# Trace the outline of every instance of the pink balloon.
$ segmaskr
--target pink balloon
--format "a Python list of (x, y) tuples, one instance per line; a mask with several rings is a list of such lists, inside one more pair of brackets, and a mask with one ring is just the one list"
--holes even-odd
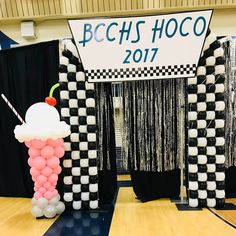
[(60, 158), (64, 156), (65, 151), (63, 147), (61, 146), (59, 146), (55, 148), (55, 152), (54, 153), (56, 157)]
[(34, 187), (34, 191), (36, 192), (40, 190), (39, 189), (38, 187)]
[(30, 173), (33, 177), (37, 178), (37, 177), (40, 173), (41, 172), (34, 167), (33, 166), (30, 170)]
[(36, 187), (40, 187), (40, 184), (37, 182), (35, 182), (34, 185)]
[(53, 147), (47, 145), (47, 146), (44, 147), (41, 151), (41, 156), (43, 156), (45, 158), (49, 158), (53, 156), (54, 155), (54, 151)]
[(62, 169), (60, 166), (57, 166), (57, 167), (53, 169), (53, 173), (57, 174), (57, 175), (61, 173)]
[(39, 139), (35, 139), (30, 142), (31, 147), (38, 149), (41, 149), (46, 145), (46, 141), (38, 140)]
[(47, 166), (52, 167), (50, 168), (54, 168), (57, 167), (60, 163), (59, 159), (58, 158), (54, 156), (55, 157), (51, 157), (51, 158), (47, 160)]
[(28, 159), (28, 165), (31, 167), (35, 166), (34, 165), (34, 161), (30, 156)]
[(53, 197), (53, 193), (51, 191), (47, 191), (44, 193), (44, 197), (48, 200), (49, 200)]
[(42, 196), (46, 191), (47, 190), (43, 187), (40, 187), (39, 190), (40, 193), (42, 193)]
[(25, 141), (25, 145), (29, 148), (32, 146), (31, 141)]
[(39, 156), (40, 156), (40, 152), (39, 149), (36, 149), (32, 147), (33, 148), (29, 148), (28, 152), (29, 156), (33, 158)]
[(47, 177), (51, 175), (53, 171), (50, 167), (47, 166), (41, 171), (42, 175), (43, 175)]
[(51, 185), (51, 183), (47, 181), (48, 182), (44, 183), (43, 187), (47, 189), (49, 189)]
[(44, 175), (39, 175), (37, 178), (38, 183), (41, 185), (42, 185), (47, 181), (47, 177), (43, 176)]
[(34, 193), (34, 198), (36, 199), (40, 199), (38, 198), (42, 197), (42, 194), (38, 191)]
[(58, 175), (54, 174), (50, 175), (52, 176), (49, 176), (48, 180), (53, 186), (53, 184), (57, 183), (58, 179)]
[(51, 139), (49, 139), (47, 140), (47, 144), (53, 147), (55, 147), (63, 145), (63, 141), (64, 142), (62, 138), (59, 138), (55, 140)]
[(46, 161), (43, 157), (39, 156), (35, 158), (34, 159), (34, 166), (39, 170), (43, 169), (46, 165)]
[(55, 186), (51, 186), (49, 189), (49, 191), (53, 192), (55, 190)]

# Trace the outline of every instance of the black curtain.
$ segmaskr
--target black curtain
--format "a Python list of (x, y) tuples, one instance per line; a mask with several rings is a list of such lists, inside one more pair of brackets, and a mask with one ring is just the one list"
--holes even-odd
[[(52, 42), (47, 42), (0, 51), (0, 93), (4, 93), (23, 118), (28, 108), (34, 103), (44, 101), (45, 97), (47, 96), (52, 85), (58, 82), (58, 67), (59, 63), (58, 46), (58, 41), (50, 41)], [(0, 196), (25, 197), (32, 197), (33, 193), (33, 183), (29, 172), (27, 148), (16, 140), (13, 132), (16, 125), (21, 123), (19, 121), (2, 99), (0, 102), (0, 131), (1, 135), (0, 148)], [(56, 95), (58, 97), (58, 91)]]
[(110, 83), (105, 84), (96, 84), (95, 90), (96, 92), (96, 104), (97, 110), (96, 114), (98, 130), (98, 161), (99, 193), (99, 200), (100, 204), (106, 204), (111, 203), (114, 198), (117, 188), (117, 180), (116, 157), (115, 130), (114, 123), (113, 102), (112, 91), (112, 87)]

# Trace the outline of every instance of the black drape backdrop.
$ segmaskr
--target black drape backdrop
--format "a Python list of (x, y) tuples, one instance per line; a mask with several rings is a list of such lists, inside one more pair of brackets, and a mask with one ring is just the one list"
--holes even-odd
[(96, 113), (98, 129), (98, 163), (99, 191), (99, 200), (100, 204), (105, 204), (110, 203), (113, 199), (117, 189), (117, 180), (116, 157), (115, 130), (114, 125), (113, 103), (111, 83), (107, 84), (96, 84), (96, 93), (97, 113)]
[[(37, 102), (43, 101), (48, 94), (51, 86), (57, 82), (58, 82), (58, 66), (59, 62), (58, 47), (58, 41), (53, 41), (6, 50), (0, 51), (0, 93), (4, 93), (21, 115), (23, 118), (29, 106)], [(27, 163), (28, 156), (26, 147), (15, 139), (13, 131), (16, 125), (20, 123), (13, 113), (12, 113), (3, 100), (0, 100), (0, 132), (1, 136), (0, 147), (0, 196), (31, 197), (33, 193), (33, 183), (29, 171), (29, 167)]]

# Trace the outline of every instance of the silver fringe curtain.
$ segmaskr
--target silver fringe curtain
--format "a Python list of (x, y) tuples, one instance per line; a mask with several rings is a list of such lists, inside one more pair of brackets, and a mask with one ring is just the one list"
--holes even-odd
[(172, 170), (179, 167), (180, 158), (185, 156), (185, 79), (174, 80), (170, 79), (168, 80), (142, 81), (123, 83), (123, 112), (124, 116), (123, 139), (124, 155), (129, 161), (131, 169), (145, 171), (152, 171), (157, 172)]
[(226, 158), (226, 167), (235, 166), (236, 166), (236, 38), (228, 38), (228, 40), (222, 44), (225, 52), (225, 56), (226, 62), (225, 61), (226, 73), (226, 79), (225, 83), (226, 91), (225, 101), (227, 110), (226, 115), (226, 130), (225, 134), (226, 144), (226, 148), (225, 152)]

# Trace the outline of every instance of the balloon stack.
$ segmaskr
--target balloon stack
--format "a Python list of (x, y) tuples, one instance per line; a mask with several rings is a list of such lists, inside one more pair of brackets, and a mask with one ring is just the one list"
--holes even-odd
[(60, 121), (60, 117), (58, 112), (54, 106), (56, 105), (56, 99), (52, 96), (55, 88), (59, 86), (59, 84), (57, 84), (52, 87), (49, 97), (45, 99), (47, 103), (40, 102), (32, 105), (27, 111), (25, 117), (25, 123), (16, 126), (14, 131), (16, 139), (20, 142), (24, 142), (29, 149), (28, 152), (29, 156), (28, 163), (31, 168), (30, 173), (34, 182), (34, 196), (32, 200), (33, 207), (31, 212), (34, 217), (39, 218), (52, 218), (61, 213), (65, 210), (65, 206), (63, 202), (60, 201), (60, 196), (56, 188), (58, 177), (61, 171), (60, 160), (64, 155), (64, 143), (63, 138), (67, 137), (70, 133), (70, 126), (63, 121)]

